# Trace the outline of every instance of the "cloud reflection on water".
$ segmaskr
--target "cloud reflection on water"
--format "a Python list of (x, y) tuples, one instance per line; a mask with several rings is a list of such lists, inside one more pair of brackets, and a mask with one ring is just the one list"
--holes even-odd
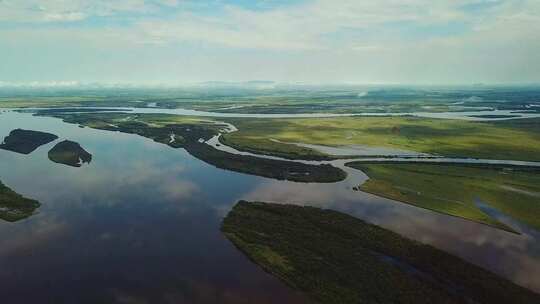
[(352, 191), (349, 186), (343, 183), (339, 185), (305, 184), (276, 181), (267, 181), (260, 184), (241, 198), (248, 200), (297, 204), (337, 210), (348, 213), (406, 236), (445, 250), (514, 280), (523, 285), (536, 290), (540, 290), (540, 258), (539, 233), (535, 231), (525, 231), (520, 235), (514, 234), (462, 219), (441, 214), (376, 196), (368, 193)]
[[(45, 269), (60, 282), (72, 284), (68, 268), (73, 266), (86, 280), (86, 284), (97, 289), (113, 286), (122, 299), (147, 299), (154, 292), (170, 292), (159, 285), (164, 280), (180, 282), (187, 280), (230, 295), (248, 294), (258, 290), (256, 298), (262, 301), (270, 299), (274, 293), (283, 302), (296, 300), (285, 287), (252, 264), (221, 235), (219, 228), (221, 219), (239, 199), (305, 204), (342, 211), (451, 252), (530, 287), (540, 291), (540, 248), (538, 232), (528, 231), (517, 235), (457, 218), (447, 216), (350, 189), (366, 177), (361, 173), (350, 171), (354, 176), (346, 181), (334, 184), (307, 184), (273, 180), (222, 170), (194, 159), (181, 149), (174, 149), (135, 135), (89, 129), (62, 123), (58, 119), (35, 117), (25, 114), (3, 113), (0, 122), (0, 136), (14, 128), (22, 126), (52, 133), (81, 143), (94, 157), (91, 164), (82, 168), (72, 168), (52, 163), (47, 158), (48, 146), (41, 147), (31, 155), (24, 157), (0, 150), (0, 179), (19, 193), (40, 200), (42, 205), (37, 215), (15, 224), (0, 222), (0, 263), (6, 266), (4, 276), (0, 275), (0, 283), (5, 282), (16, 289), (19, 277), (43, 285), (40, 275)], [(128, 274), (137, 278), (139, 285), (131, 286), (127, 278)], [(143, 284), (154, 291), (143, 290), (141, 296), (136, 292)], [(177, 285), (172, 291), (185, 295)]]

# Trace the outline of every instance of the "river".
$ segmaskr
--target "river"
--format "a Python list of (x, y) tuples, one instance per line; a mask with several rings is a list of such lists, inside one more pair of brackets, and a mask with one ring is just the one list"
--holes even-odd
[[(17, 192), (40, 201), (42, 205), (37, 214), (16, 223), (0, 222), (0, 295), (5, 303), (31, 303), (53, 298), (76, 302), (84, 300), (98, 302), (113, 299), (120, 301), (158, 302), (163, 301), (202, 303), (213, 301), (236, 304), (241, 299), (259, 303), (302, 303), (303, 298), (252, 263), (223, 236), (219, 229), (221, 220), (235, 203), (241, 199), (309, 205), (341, 211), (450, 252), (534, 290), (540, 291), (540, 233), (525, 226), (516, 227), (522, 234), (514, 234), (458, 218), (447, 216), (351, 189), (367, 178), (362, 172), (344, 167), (350, 175), (345, 181), (332, 184), (308, 184), (274, 180), (218, 169), (191, 156), (182, 149), (175, 149), (135, 135), (77, 127), (57, 119), (9, 111), (0, 114), (0, 137), (5, 137), (12, 129), (21, 128), (55, 133), (63, 140), (68, 139), (80, 143), (83, 148), (93, 154), (92, 163), (76, 169), (47, 160), (47, 152), (57, 141), (41, 147), (28, 156), (0, 150), (0, 180)], [(345, 159), (333, 163), (342, 166)]]

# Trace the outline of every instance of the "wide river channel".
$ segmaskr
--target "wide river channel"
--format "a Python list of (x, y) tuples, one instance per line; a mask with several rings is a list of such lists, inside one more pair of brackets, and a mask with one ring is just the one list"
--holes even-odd
[[(348, 169), (349, 177), (342, 182), (330, 184), (311, 184), (280, 181), (218, 169), (195, 158), (182, 149), (175, 149), (140, 136), (80, 127), (57, 119), (12, 111), (0, 111), (0, 138), (7, 136), (11, 130), (18, 128), (49, 132), (59, 136), (58, 140), (39, 148), (28, 156), (0, 150), (0, 180), (18, 193), (41, 201), (41, 206), (35, 215), (14, 223), (0, 221), (0, 297), (3, 303), (36, 303), (45, 302), (68, 303), (296, 303), (305, 301), (302, 297), (251, 262), (220, 233), (221, 220), (238, 200), (243, 199), (317, 206), (341, 211), (450, 252), (540, 293), (540, 232), (499, 215), (501, 220), (510, 224), (522, 234), (514, 234), (458, 218), (444, 215), (351, 189), (367, 178), (362, 172)], [(50, 162), (46, 152), (59, 141), (65, 139), (76, 141), (93, 155), (92, 163), (76, 168)], [(138, 109), (134, 112), (163, 112), (162, 109)]]

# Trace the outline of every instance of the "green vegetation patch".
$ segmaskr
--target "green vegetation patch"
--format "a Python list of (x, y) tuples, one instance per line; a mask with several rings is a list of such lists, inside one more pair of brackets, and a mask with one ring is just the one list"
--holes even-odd
[(32, 215), (37, 208), (39, 208), (40, 204), (38, 201), (23, 197), (23, 196), (15, 192), (1, 182), (0, 183), (0, 219), (10, 222), (18, 221), (28, 217)]
[(35, 150), (39, 147), (45, 144), (52, 142), (58, 138), (56, 135), (44, 132), (34, 131), (31, 130), (15, 129), (5, 138), (2, 144), (0, 144), (0, 149), (2, 149), (23, 154), (29, 154)]
[(468, 117), (479, 118), (493, 119), (508, 118), (514, 118), (521, 117), (518, 115), (501, 115), (491, 114), (487, 114), (485, 115), (471, 115)]
[(298, 145), (280, 142), (271, 138), (265, 138), (234, 136), (235, 132), (234, 133), (226, 134), (220, 137), (220, 142), (241, 151), (278, 157), (290, 159), (315, 160), (330, 160), (339, 158), (309, 148), (298, 146)]
[[(470, 157), (492, 159), (540, 161), (540, 119), (518, 119), (507, 121), (480, 122), (448, 119), (434, 119), (414, 117), (339, 117), (333, 118), (256, 119), (246, 118), (226, 119), (239, 129), (240, 131), (224, 135), (223, 139), (227, 144), (244, 151), (259, 151), (264, 154), (271, 150), (273, 155), (287, 155), (291, 158), (300, 159), (314, 159), (313, 155), (321, 158), (321, 154), (308, 149), (286, 143), (300, 143), (335, 146), (363, 145), (367, 146), (389, 148), (454, 157)], [(275, 139), (285, 143), (278, 144)]]
[(328, 164), (317, 165), (305, 164), (297, 162), (276, 160), (262, 158), (251, 156), (233, 154), (221, 151), (203, 143), (188, 143), (184, 146), (188, 152), (197, 158), (219, 168), (244, 173), (281, 180), (286, 180), (298, 182), (331, 183), (341, 181), (347, 177), (346, 172), (340, 169)]
[(57, 113), (53, 116), (61, 118), (70, 123), (75, 123), (93, 128), (140, 135), (160, 143), (168, 145), (174, 148), (183, 148), (195, 157), (218, 168), (249, 174), (281, 180), (287, 180), (299, 182), (310, 182), (327, 183), (340, 181), (346, 179), (346, 174), (343, 170), (327, 164), (321, 165), (314, 165), (288, 161), (266, 159), (252, 156), (238, 155), (218, 150), (208, 145), (204, 142), (215, 136), (226, 126), (207, 119), (194, 117), (173, 115), (157, 114), (94, 113), (77, 114), (73, 113)]
[(353, 162), (346, 165), (361, 170), (368, 175), (370, 179), (359, 187), (362, 191), (432, 210), (505, 229), (510, 229), (480, 210), (477, 206), (477, 202), (486, 204), (511, 217), (536, 229), (540, 229), (540, 168), (486, 165), (434, 164), (421, 164), (371, 163)]
[(48, 152), (48, 156), (50, 160), (54, 162), (63, 164), (74, 167), (80, 167), (84, 163), (90, 163), (92, 159), (92, 155), (85, 150), (77, 143), (69, 140), (65, 140), (57, 144)]
[(222, 231), (238, 248), (257, 264), (292, 287), (307, 294), (311, 298), (321, 303), (509, 303), (535, 303), (540, 301), (540, 296), (492, 273), (433, 247), (402, 237), (395, 233), (339, 212), (299, 206), (240, 201), (225, 218), (222, 225)]

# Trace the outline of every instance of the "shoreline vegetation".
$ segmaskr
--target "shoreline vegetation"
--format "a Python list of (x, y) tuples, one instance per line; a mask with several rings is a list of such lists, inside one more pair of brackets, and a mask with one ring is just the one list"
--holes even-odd
[(8, 93), (0, 94), (0, 104), (5, 108), (44, 107), (125, 107), (174, 109), (179, 108), (222, 113), (271, 114), (308, 113), (366, 113), (459, 112), (470, 111), (485, 112), (489, 115), (491, 110), (497, 110), (538, 112), (539, 88), (519, 86), (448, 87), (444, 88), (413, 86), (409, 87), (383, 86), (357, 86), (351, 85), (323, 86), (303, 85), (295, 86), (272, 84), (273, 89), (260, 90), (248, 84), (223, 83), (219, 84), (202, 83), (201, 86), (163, 89), (155, 88), (87, 88), (73, 89), (72, 92), (34, 89), (15, 89)]
[(507, 216), (516, 221), (535, 229), (540, 230), (540, 221), (537, 216), (540, 212), (540, 168), (502, 165), (413, 163), (372, 163), (359, 161), (346, 163), (346, 166), (360, 170), (370, 177), (366, 182), (357, 188), (362, 191), (437, 212), (459, 217), (513, 232), (517, 231), (482, 210), (480, 204), (485, 204), (494, 209), (496, 215)]
[(225, 125), (197, 118), (172, 115), (152, 114), (99, 113), (55, 113), (54, 117), (60, 118), (69, 123), (74, 123), (93, 128), (139, 135), (170, 146), (174, 148), (182, 148), (195, 157), (209, 164), (222, 169), (281, 180), (286, 180), (298, 182), (329, 183), (340, 181), (346, 179), (346, 173), (342, 170), (331, 165), (324, 164), (320, 165), (305, 164), (291, 161), (274, 160), (250, 156), (232, 154), (222, 151), (203, 143), (218, 134)]
[(92, 159), (92, 155), (82, 148), (78, 143), (68, 140), (64, 140), (53, 147), (48, 153), (48, 157), (52, 162), (63, 164), (74, 167), (80, 167), (86, 163), (90, 163)]
[(232, 154), (218, 150), (206, 144), (196, 143), (190, 143), (185, 146), (186, 151), (195, 157), (219, 168), (244, 173), (281, 180), (286, 180), (298, 182), (332, 183), (344, 180), (347, 174), (344, 171), (329, 164), (313, 165), (289, 161), (274, 160), (250, 156)]
[(40, 203), (38, 201), (24, 197), (11, 189), (5, 185), (0, 181), (0, 219), (6, 221), (11, 222), (15, 222), (26, 218), (34, 214), (35, 210), (40, 207)]
[[(540, 229), (540, 221), (533, 216), (540, 213), (538, 198), (523, 193), (540, 193), (531, 183), (517, 186), (509, 177), (540, 182), (540, 172), (531, 168), (516, 168), (509, 166), (450, 164), (390, 163), (380, 162), (371, 164), (360, 161), (346, 163), (350, 167), (361, 170), (370, 177), (369, 181), (355, 189), (437, 212), (470, 220), (518, 234), (514, 223), (507, 223), (505, 216), (535, 229)], [(226, 144), (241, 150), (275, 156), (292, 155), (314, 159), (327, 159), (309, 149), (273, 140), (253, 138), (245, 134), (262, 133), (274, 134), (284, 126), (283, 120), (225, 119), (225, 123), (231, 123), (240, 130), (233, 132), (223, 132), (229, 126), (208, 118), (160, 114), (99, 113), (41, 113), (37, 115), (55, 116), (67, 122), (99, 129), (136, 134), (175, 148), (183, 148), (193, 156), (211, 165), (223, 169), (270, 178), (300, 182), (332, 183), (346, 179), (346, 172), (329, 164), (317, 165), (228, 153), (207, 145), (205, 141), (221, 133)], [(377, 128), (384, 129), (398, 122), (412, 124), (414, 129), (421, 125), (429, 125), (436, 128), (432, 119), (381, 117), (359, 123), (364, 127), (373, 122), (381, 122), (364, 130), (356, 129), (360, 133)], [(328, 141), (337, 141), (328, 132), (329, 122), (336, 123), (335, 119), (318, 119), (316, 130), (311, 127), (306, 130), (328, 135)], [(496, 122), (509, 125), (516, 130), (534, 129), (536, 120), (517, 122)], [(383, 140), (387, 131), (383, 131), (378, 136), (364, 135), (366, 142)], [(470, 132), (470, 126), (464, 126), (460, 133), (455, 130), (448, 131), (452, 138)], [(295, 119), (296, 129), (314, 120)], [(421, 168), (438, 168), (441, 172), (422, 172)], [(445, 124), (455, 124), (446, 120), (442, 120), (441, 130), (447, 130)], [(489, 205), (493, 210), (485, 210), (481, 204)], [(230, 138), (239, 143), (241, 147), (231, 144)], [(313, 140), (324, 139), (310, 133)], [(271, 148), (264, 146), (264, 141), (271, 142)], [(400, 128), (389, 133), (400, 133), (404, 131)], [(339, 128), (348, 123), (344, 122), (333, 128)], [(422, 145), (434, 144), (430, 139)], [(441, 131), (432, 131), (437, 137)], [(244, 148), (256, 145), (256, 149)], [(520, 143), (525, 149), (528, 144)], [(475, 178), (477, 174), (485, 179)], [(482, 138), (477, 133), (474, 138)]]
[[(220, 142), (240, 151), (279, 157), (292, 160), (310, 160), (321, 161), (343, 159), (354, 157), (378, 157), (382, 155), (355, 155), (339, 156), (326, 154), (309, 147), (303, 147), (294, 143), (309, 144), (332, 147), (362, 146), (406, 151), (441, 157), (497, 159), (528, 161), (540, 161), (540, 119), (522, 119), (503, 121), (479, 122), (411, 117), (345, 117), (341, 118), (305, 118), (281, 119), (225, 118), (220, 119), (237, 127), (238, 131), (224, 134), (219, 138)], [(173, 123), (194, 123), (209, 126), (219, 122), (213, 118), (182, 116), (170, 114), (81, 113), (67, 113), (46, 111), (37, 115), (54, 116), (62, 118), (73, 117), (93, 116), (98, 120), (104, 118), (98, 128), (110, 128), (116, 117), (139, 117), (143, 120), (148, 120), (149, 125), (164, 126), (163, 120), (169, 120)], [(381, 157), (396, 157), (397, 155), (385, 155)]]
[(266, 154), (293, 159), (316, 160), (339, 158), (289, 143), (312, 144), (333, 147), (342, 147), (358, 145), (410, 151), (443, 157), (497, 159), (529, 161), (540, 161), (540, 119), (532, 118), (501, 121), (470, 121), (447, 119), (437, 119), (417, 117), (365, 117), (314, 118), (269, 118), (265, 119), (247, 118), (223, 118), (221, 119), (236, 126), (239, 131), (223, 135), (220, 139), (229, 146), (241, 151)]
[(224, 219), (221, 228), (226, 237), (252, 261), (293, 288), (302, 292), (319, 303), (480, 303), (535, 303), (540, 301), (540, 295), (441, 250), (403, 237), (395, 233), (339, 212), (312, 207), (239, 201)]
[(260, 154), (294, 160), (322, 161), (335, 160), (342, 158), (348, 158), (346, 157), (342, 157), (329, 155), (310, 148), (307, 148), (292, 144), (275, 141), (267, 139), (248, 139), (246, 141), (232, 138), (229, 134), (223, 134), (219, 139), (220, 143), (231, 147), (239, 151), (256, 154)]
[[(181, 148), (197, 159), (217, 168), (274, 179), (306, 183), (337, 183), (352, 175), (346, 182), (329, 186), (325, 195), (336, 198), (335, 206), (345, 202), (347, 211), (367, 207), (366, 221), (338, 211), (313, 207), (273, 203), (238, 201), (221, 222), (222, 238), (215, 226), (209, 239), (204, 229), (180, 247), (170, 248), (157, 242), (166, 259), (146, 278), (157, 278), (155, 286), (148, 295), (161, 290), (163, 280), (178, 277), (174, 266), (171, 273), (163, 273), (163, 267), (187, 259), (174, 256), (178, 249), (199, 246), (212, 248), (226, 262), (235, 254), (234, 263), (243, 262), (240, 252), (230, 251), (233, 245), (248, 259), (285, 284), (316, 302), (326, 304), (357, 303), (540, 303), (540, 294), (513, 283), (513, 278), (538, 289), (534, 280), (538, 249), (537, 238), (540, 231), (540, 167), (432, 162), (430, 158), (469, 158), (540, 162), (540, 117), (517, 119), (520, 113), (540, 113), (540, 89), (536, 86), (529, 88), (472, 86), (465, 89), (447, 88), (384, 87), (379, 89), (357, 87), (316, 89), (300, 85), (292, 89), (276, 85), (273, 89), (208, 88), (188, 89), (114, 89), (103, 87), (88, 89), (41, 89), (9, 88), (0, 95), (0, 108), (19, 108), (19, 112), (57, 118), (80, 127), (137, 135), (175, 149)], [(377, 198), (366, 207), (361, 201), (366, 195), (356, 197), (352, 191), (361, 191), (402, 203), (481, 224), (467, 225), (475, 240), (467, 240), (463, 234), (427, 232), (413, 237), (419, 240), (443, 235), (436, 243), (491, 269), (499, 269), (509, 280), (444, 250), (401, 236), (401, 229), (392, 231), (370, 223), (374, 214), (388, 216), (395, 228), (408, 221), (407, 230), (414, 235), (417, 223), (405, 212), (397, 215), (375, 204), (385, 200)], [(234, 301), (262, 286), (256, 272), (255, 284), (239, 286), (252, 278), (252, 273), (226, 286), (221, 283), (229, 268), (206, 267), (200, 276), (192, 277), (192, 270), (180, 279), (201, 283), (200, 294), (220, 292)], [(117, 109), (94, 109), (90, 107), (109, 107), (183, 109), (236, 114), (377, 113), (382, 115), (361, 116), (286, 118), (210, 117), (164, 114), (136, 114)], [(0, 182), (0, 220), (15, 222), (37, 214), (41, 202), (22, 196)], [(55, 134), (17, 129), (11, 132), (0, 148), (26, 154), (58, 139)], [(48, 153), (50, 161), (77, 167), (92, 160), (92, 156), (77, 143), (66, 140), (55, 145)], [(156, 204), (128, 209), (126, 221), (140, 220), (142, 226), (162, 218), (166, 222), (179, 223), (167, 202), (179, 199), (175, 196), (166, 199), (156, 210)], [(184, 218), (219, 224), (214, 211), (230, 203), (199, 206), (196, 194), (185, 199), (188, 203)], [(94, 217), (103, 214), (112, 216), (94, 224), (111, 226), (114, 235), (119, 222), (115, 213), (126, 211), (100, 208)], [(42, 214), (36, 218), (66, 214), (92, 219), (78, 206), (59, 204), (58, 214)], [(219, 143), (257, 156), (230, 153), (205, 143), (219, 134)], [(104, 270), (125, 281), (122, 272), (138, 260), (139, 249), (123, 267)], [(99, 242), (110, 253), (112, 246), (121, 254), (132, 247), (114, 239), (111, 243)], [(154, 198), (167, 195), (170, 189), (159, 189), (141, 179)], [(204, 170), (204, 177), (193, 181), (200, 186), (217, 180), (207, 176), (217, 170)], [(175, 225), (163, 225), (145, 235), (150, 241), (154, 235)], [(141, 297), (113, 290), (113, 295), (136, 301)], [(141, 162), (151, 150), (142, 149), (130, 162)], [(137, 192), (120, 198), (118, 206), (137, 198)], [(408, 153), (418, 153), (427, 163), (413, 162)], [(95, 142), (94, 147), (105, 147), (111, 143), (109, 137)], [(232, 198), (244, 184), (235, 182), (235, 191), (223, 195)], [(112, 180), (118, 175), (97, 173), (99, 179)], [(122, 155), (121, 150), (106, 155), (109, 162)], [(159, 171), (171, 164), (161, 161), (151, 168)], [(437, 227), (438, 222), (429, 228), (448, 232), (456, 227)], [(414, 112), (431, 113), (424, 116), (448, 118), (429, 118), (406, 114)], [(442, 112), (461, 112), (462, 121)], [(291, 190), (309, 191), (305, 185), (292, 185)], [(166, 297), (177, 293), (165, 283)], [(96, 229), (83, 229), (94, 241)], [(196, 162), (186, 176), (198, 170), (202, 164)], [(177, 171), (162, 177), (178, 179)], [(94, 253), (83, 248), (83, 258)], [(45, 168), (40, 162), (31, 172)], [(124, 148), (140, 149), (137, 143)], [(206, 280), (205, 270), (211, 275), (211, 281)], [(270, 159), (263, 156), (279, 157), (283, 160)], [(382, 158), (371, 163), (367, 158)], [(495, 267), (498, 258), (505, 262)], [(345, 155), (349, 150), (359, 155)], [(404, 159), (393, 163), (395, 157)]]
[(49, 143), (59, 138), (55, 135), (50, 133), (30, 130), (16, 129), (12, 130), (8, 136), (4, 138), (4, 141), (0, 145), (0, 149), (2, 149), (26, 155), (31, 153), (41, 146)]

